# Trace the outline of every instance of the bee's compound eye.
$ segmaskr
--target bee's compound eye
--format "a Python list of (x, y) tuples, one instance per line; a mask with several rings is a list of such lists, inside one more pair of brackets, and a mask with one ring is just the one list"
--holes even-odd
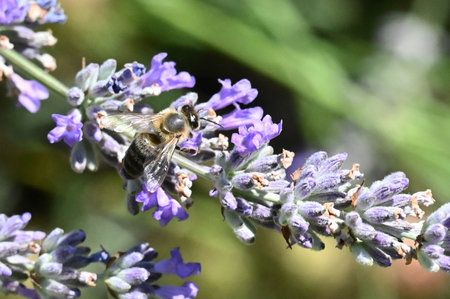
[(191, 108), (191, 106), (189, 105), (183, 105), (181, 109), (184, 113), (186, 113), (190, 112)]
[(192, 129), (198, 129), (200, 125), (200, 123), (197, 115), (195, 114), (190, 114), (189, 119), (189, 123)]
[(169, 115), (166, 119), (165, 124), (166, 122), (166, 128), (171, 132), (178, 132), (183, 130), (185, 126), (185, 122), (182, 116), (174, 113), (174, 114)]

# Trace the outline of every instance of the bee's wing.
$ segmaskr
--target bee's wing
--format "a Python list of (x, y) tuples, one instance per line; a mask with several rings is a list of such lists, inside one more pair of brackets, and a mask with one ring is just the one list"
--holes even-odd
[(178, 138), (174, 138), (167, 142), (157, 154), (154, 160), (149, 161), (149, 162), (144, 168), (144, 179), (146, 187), (149, 192), (155, 192), (162, 184), (167, 174), (172, 156), (175, 150), (176, 146), (178, 142)]
[(152, 132), (154, 127), (154, 122), (163, 115), (159, 114), (152, 114), (154, 115), (138, 114), (129, 113), (127, 114), (113, 114), (102, 117), (99, 120), (99, 124), (103, 127), (114, 131), (118, 133), (122, 133), (127, 131), (132, 130), (136, 132)]

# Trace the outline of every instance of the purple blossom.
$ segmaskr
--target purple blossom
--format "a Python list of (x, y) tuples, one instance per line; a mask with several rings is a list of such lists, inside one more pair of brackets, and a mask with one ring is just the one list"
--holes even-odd
[(260, 107), (251, 107), (253, 108), (243, 109), (237, 108), (232, 112), (228, 114), (223, 116), (219, 124), (223, 127), (224, 130), (229, 130), (237, 128), (241, 126), (247, 126), (252, 124), (256, 121), (260, 121), (263, 115), (263, 109)]
[(262, 145), (280, 134), (282, 129), (282, 121), (278, 124), (273, 123), (270, 115), (266, 115), (261, 121), (254, 122), (254, 125), (248, 128), (244, 126), (239, 127), (239, 134), (234, 133), (231, 138), (232, 143), (235, 144), (235, 150), (240, 153), (249, 153), (259, 149)]
[(82, 130), (83, 124), (81, 121), (81, 114), (79, 110), (75, 109), (67, 115), (52, 114), (52, 117), (55, 122), (57, 126), (52, 130), (48, 133), (47, 137), (51, 144), (63, 140), (68, 146), (73, 146), (73, 144), (82, 140)]
[(185, 278), (189, 276), (199, 274), (201, 270), (201, 267), (199, 263), (184, 263), (178, 248), (171, 249), (171, 258), (159, 261), (160, 262), (155, 263), (153, 270), (155, 272), (165, 274), (175, 274), (181, 278)]
[(180, 299), (188, 299), (193, 298), (197, 296), (198, 288), (194, 283), (190, 282), (185, 282), (182, 286), (178, 287), (172, 286), (162, 286), (158, 288), (154, 291), (157, 296), (164, 299), (171, 299), (175, 298)]
[(177, 74), (175, 67), (175, 63), (171, 61), (162, 63), (168, 53), (160, 53), (153, 57), (150, 70), (141, 77), (140, 80), (139, 86), (143, 88), (152, 86), (152, 85), (156, 84), (160, 87), (162, 91), (187, 87), (192, 88), (195, 84), (195, 78), (186, 72), (181, 72)]
[(19, 4), (19, 1), (15, 0), (0, 0), (0, 23), (3, 24), (19, 23), (23, 21), (26, 12), (28, 8), (28, 3), (23, 4)]
[(30, 113), (35, 113), (39, 110), (40, 106), (40, 101), (48, 98), (49, 94), (48, 90), (42, 85), (36, 81), (32, 80), (26, 80), (14, 73), (13, 73), (10, 78), (13, 83), (20, 93), (18, 98), (19, 104), (26, 108)]
[(215, 110), (221, 109), (231, 104), (249, 104), (257, 97), (258, 91), (251, 87), (251, 83), (247, 79), (243, 79), (232, 85), (230, 79), (221, 80), (217, 80), (223, 85), (220, 91), (212, 96), (208, 102), (198, 105), (198, 109), (206, 109), (211, 108)]
[(105, 282), (108, 287), (109, 291), (119, 298), (142, 298), (155, 297), (155, 295), (159, 298), (192, 298), (196, 296), (198, 288), (194, 283), (187, 282), (180, 287), (170, 286), (160, 286), (152, 284), (164, 274), (175, 274), (182, 278), (200, 273), (200, 264), (196, 263), (184, 263), (178, 248), (174, 248), (171, 252), (171, 258), (157, 262), (152, 261), (157, 256), (157, 252), (146, 243), (135, 246), (130, 249), (118, 259), (107, 269)]
[(155, 220), (159, 221), (161, 226), (165, 226), (174, 216), (180, 221), (184, 220), (188, 218), (188, 214), (184, 210), (178, 201), (169, 196), (162, 188), (158, 188), (155, 192), (151, 193), (146, 189), (145, 185), (142, 186), (142, 191), (136, 195), (136, 201), (143, 203), (142, 207), (142, 211), (146, 211), (154, 207), (158, 208), (154, 211), (153, 216)]

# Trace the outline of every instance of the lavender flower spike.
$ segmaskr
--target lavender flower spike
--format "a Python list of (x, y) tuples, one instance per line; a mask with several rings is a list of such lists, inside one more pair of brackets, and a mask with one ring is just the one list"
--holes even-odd
[(82, 141), (82, 129), (81, 114), (78, 109), (75, 109), (66, 116), (65, 115), (53, 114), (52, 117), (55, 122), (57, 127), (50, 131), (47, 136), (48, 140), (52, 143), (58, 142), (62, 140), (71, 147), (77, 142)]
[(186, 282), (182, 287), (166, 286), (160, 286), (154, 283), (164, 274), (176, 274), (180, 277), (183, 278), (200, 273), (200, 265), (197, 263), (183, 263), (178, 247), (171, 251), (172, 258), (156, 262), (152, 261), (157, 257), (157, 252), (145, 242), (130, 249), (112, 264), (105, 272), (105, 282), (110, 292), (119, 298), (147, 298), (156, 296), (159, 298), (193, 298), (197, 295), (198, 288), (194, 283)]
[[(30, 220), (32, 215), (29, 213), (23, 213), (25, 214), (8, 217), (4, 214), (0, 214), (0, 277), (24, 274), (24, 269), (31, 269), (33, 266), (33, 261), (26, 258), (27, 256), (38, 253), (40, 249), (38, 242), (45, 237), (45, 233), (37, 231), (25, 231), (23, 230)], [(18, 291), (15, 287), (14, 289), (8, 291)]]
[(422, 234), (419, 238), (421, 245), (417, 254), (420, 264), (426, 269), (431, 272), (441, 271), (450, 273), (450, 202), (442, 206), (428, 217), (423, 226), (422, 230)]

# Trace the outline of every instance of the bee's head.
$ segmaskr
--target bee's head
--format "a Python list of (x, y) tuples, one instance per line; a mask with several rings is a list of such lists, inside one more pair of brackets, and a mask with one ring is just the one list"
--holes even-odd
[(181, 113), (183, 113), (187, 119), (189, 124), (191, 128), (195, 130), (199, 128), (200, 126), (199, 118), (196, 111), (195, 111), (193, 106), (191, 105), (185, 105), (181, 107)]

